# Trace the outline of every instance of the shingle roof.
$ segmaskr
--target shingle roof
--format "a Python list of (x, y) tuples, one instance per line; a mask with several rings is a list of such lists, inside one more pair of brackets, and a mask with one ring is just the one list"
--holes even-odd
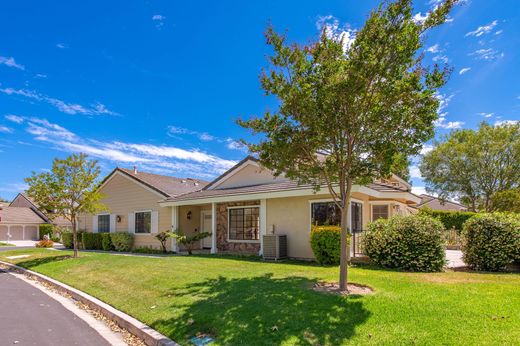
[(31, 208), (23, 207), (3, 207), (0, 211), (0, 224), (5, 224), (9, 223), (18, 224), (38, 224), (45, 223), (45, 220), (36, 214)]
[(419, 197), (421, 198), (421, 202), (414, 207), (419, 208), (427, 206), (432, 209), (437, 210), (454, 210), (463, 211), (468, 210), (468, 207), (459, 203), (451, 201), (444, 201), (436, 197), (424, 194), (421, 194)]
[[(202, 190), (189, 193), (175, 197), (171, 197), (166, 200), (170, 201), (181, 201), (224, 196), (270, 192), (311, 188), (313, 187), (307, 184), (303, 185), (299, 185), (297, 181), (284, 181), (274, 183), (254, 185), (241, 187), (210, 190)], [(367, 185), (367, 187), (380, 192), (406, 192), (406, 189), (375, 183)]]
[(202, 189), (208, 182), (201, 180), (190, 178), (179, 178), (171, 176), (160, 175), (151, 173), (138, 171), (135, 174), (133, 169), (120, 168), (116, 168), (116, 170), (142, 183), (167, 197), (172, 197), (181, 195)]

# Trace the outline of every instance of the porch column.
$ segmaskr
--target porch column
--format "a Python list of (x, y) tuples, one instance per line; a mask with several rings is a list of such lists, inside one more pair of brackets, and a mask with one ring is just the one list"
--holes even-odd
[(266, 199), (262, 199), (260, 200), (259, 221), (259, 226), (260, 248), (259, 255), (262, 256), (263, 254), (263, 236), (266, 234), (267, 230), (267, 216), (266, 203)]
[[(171, 217), (172, 231), (174, 232), (179, 229), (178, 228), (179, 224), (178, 220), (179, 212), (179, 208), (178, 206), (174, 206), (172, 207), (171, 208)], [(171, 238), (171, 247), (173, 252), (177, 252), (178, 251), (177, 242), (175, 238)]]
[(211, 253), (213, 254), (217, 253), (217, 212), (216, 203), (212, 203), (211, 205), (212, 215), (211, 229), (212, 237)]

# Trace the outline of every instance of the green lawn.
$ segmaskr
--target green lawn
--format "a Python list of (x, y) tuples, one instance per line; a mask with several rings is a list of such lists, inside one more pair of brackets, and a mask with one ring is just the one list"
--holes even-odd
[(0, 252), (0, 260), (6, 260), (6, 256), (32, 254), (29, 258), (18, 259), (12, 262), (42, 273), (85, 291), (126, 312), (182, 344), (187, 344), (189, 337), (199, 332), (212, 333), (220, 345), (331, 345), (400, 344), (427, 345), (520, 344), (520, 274), (488, 274), (453, 272), (425, 274), (396, 272), (365, 266), (350, 268), (351, 281), (368, 285), (376, 289), (373, 295), (344, 297), (317, 293), (309, 289), (316, 280), (336, 280), (338, 269), (297, 262), (283, 263), (270, 263), (226, 257), (180, 256), (157, 258), (114, 256), (107, 254), (82, 253), (80, 259), (60, 258), (69, 252), (34, 249)]
[(4, 242), (0, 242), (0, 246), (12, 246), (14, 245)]

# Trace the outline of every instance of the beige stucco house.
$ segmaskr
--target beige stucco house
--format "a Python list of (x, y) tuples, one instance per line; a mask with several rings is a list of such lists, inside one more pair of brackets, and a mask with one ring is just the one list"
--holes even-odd
[(62, 229), (71, 229), (72, 227), (71, 222), (62, 216), (54, 216), (52, 211), (47, 211), (42, 208), (31, 198), (24, 192), (17, 195), (11, 202), (9, 205), (10, 207), (21, 208), (28, 208), (30, 209), (39, 216), (47, 223), (53, 224), (53, 225)]
[(39, 237), (39, 226), (48, 222), (45, 219), (28, 207), (17, 207), (7, 206), (0, 204), (0, 242), (7, 242), (25, 240), (37, 240)]
[[(86, 230), (100, 231), (100, 222), (105, 224), (103, 231), (127, 231), (136, 234), (135, 246), (160, 246), (153, 236), (158, 230), (181, 229), (186, 233), (208, 232), (212, 235), (202, 240), (198, 247), (207, 249), (212, 253), (238, 253), (263, 254), (263, 235), (272, 233), (286, 235), (288, 256), (293, 258), (312, 259), (313, 255), (309, 241), (312, 224), (332, 224), (338, 222), (340, 216), (325, 188), (316, 194), (310, 185), (300, 185), (282, 176), (275, 177), (270, 171), (262, 167), (254, 157), (248, 157), (210, 183), (166, 177), (164, 183), (171, 189), (170, 193), (154, 191), (152, 183), (143, 184), (145, 173), (137, 181), (128, 170), (116, 169), (101, 186), (102, 192), (107, 196), (104, 201), (110, 207), (110, 213), (85, 217), (82, 224)], [(369, 222), (379, 218), (388, 218), (395, 214), (409, 214), (416, 210), (410, 207), (420, 202), (420, 198), (410, 192), (412, 186), (395, 175), (388, 179), (375, 182), (366, 186), (355, 185), (353, 189), (351, 229), (355, 231), (363, 230)], [(181, 194), (174, 188), (181, 182), (188, 185)], [(175, 251), (179, 249), (173, 239), (168, 246)], [(166, 178), (171, 179), (171, 186), (167, 184)], [(141, 211), (151, 213), (144, 217)]]

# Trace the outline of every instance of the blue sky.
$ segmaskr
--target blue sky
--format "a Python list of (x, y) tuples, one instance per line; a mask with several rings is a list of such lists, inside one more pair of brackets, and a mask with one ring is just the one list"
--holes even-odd
[[(98, 159), (105, 175), (116, 166), (129, 167), (136, 165), (138, 169), (183, 177), (190, 176), (210, 180), (247, 154), (235, 141), (250, 136), (233, 121), (241, 116), (258, 115), (277, 106), (273, 100), (264, 96), (259, 84), (258, 76), (270, 52), (262, 34), (270, 21), (278, 31), (287, 30), (289, 39), (301, 43), (317, 37), (320, 27), (326, 25), (333, 34), (353, 36), (378, 1), (204, 1), (90, 1), (86, 2), (17, 0), (2, 3), (0, 14), (0, 126), (0, 197), (11, 198), (24, 187), (23, 177), (48, 169), (54, 157), (64, 157), (73, 152), (83, 151)], [(520, 120), (520, 7), (517, 0), (499, 1), (471, 0), (455, 9), (448, 23), (427, 34), (424, 48), (427, 62), (446, 62), (454, 69), (451, 78), (439, 95), (442, 101), (437, 129), (437, 137), (456, 128), (474, 128), (483, 120), (493, 123)], [(415, 1), (416, 19), (420, 20), (437, 1)], [(414, 164), (411, 168), (415, 192), (424, 186)]]

